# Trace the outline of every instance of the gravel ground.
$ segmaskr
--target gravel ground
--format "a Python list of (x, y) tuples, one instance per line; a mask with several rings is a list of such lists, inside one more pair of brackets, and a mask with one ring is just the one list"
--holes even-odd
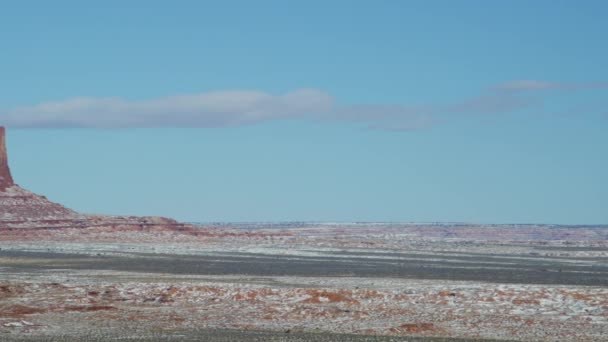
[(28, 338), (13, 337), (9, 339), (4, 339), (0, 335), (0, 341), (29, 342), (93, 342), (110, 341), (133, 342), (161, 342), (178, 341), (193, 342), (198, 341), (221, 342), (243, 341), (260, 342), (374, 342), (483, 342), (498, 341), (496, 340), (484, 340), (431, 338), (413, 337), (375, 336), (356, 335), (346, 334), (314, 333), (293, 332), (289, 331), (283, 332), (257, 331), (217, 330), (199, 330), (195, 331), (180, 332), (169, 335), (154, 335), (136, 338), (120, 336), (112, 336), (91, 334), (74, 337), (75, 336), (61, 336)]
[[(567, 285), (608, 286), (608, 265), (604, 263), (583, 268), (579, 266), (561, 262), (558, 258), (519, 259), (499, 258), (489, 255), (480, 255), (474, 258), (452, 257), (438, 260), (427, 255), (409, 255), (409, 259), (403, 259), (399, 256), (376, 258), (357, 256), (338, 257), (332, 258), (308, 256), (291, 257), (248, 253), (225, 253), (221, 255), (194, 255), (134, 254), (130, 256), (101, 256), (32, 252), (23, 252), (0, 250), (0, 267), (13, 267), (19, 261), (18, 269), (26, 271), (58, 269), (91, 270), (111, 270), (118, 271), (200, 275), (228, 275), (232, 274), (266, 276), (315, 276), (319, 277), (336, 276), (383, 278), (439, 279), (446, 280), (480, 281), (498, 283), (513, 283)], [(28, 259), (36, 260), (45, 259), (47, 263), (28, 263)], [(9, 259), (14, 260), (12, 264), (5, 263)]]
[(72, 230), (29, 232), (29, 237), (8, 231), (0, 239), (0, 341), (407, 341), (429, 342), (488, 341), (479, 338), (525, 341), (604, 341), (608, 333), (608, 247), (605, 228), (497, 227), (386, 227), (382, 225), (350, 228), (341, 226), (309, 229), (198, 231), (193, 235), (162, 231), (90, 231)]

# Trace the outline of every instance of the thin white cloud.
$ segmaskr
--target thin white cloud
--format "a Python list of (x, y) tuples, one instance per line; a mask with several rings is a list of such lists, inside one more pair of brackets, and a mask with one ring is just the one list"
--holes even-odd
[(591, 89), (608, 88), (608, 83), (603, 82), (587, 83), (567, 83), (553, 82), (534, 80), (516, 80), (514, 81), (507, 82), (491, 87), (491, 89), (496, 91), (517, 92), (524, 92), (550, 90), (580, 90)]
[(19, 127), (60, 126), (89, 127), (136, 127), (181, 126), (216, 127), (242, 125), (283, 118), (303, 116), (309, 113), (323, 113), (333, 108), (333, 98), (323, 92), (312, 89), (302, 89), (280, 96), (257, 91), (222, 91), (188, 95), (181, 95), (141, 101), (131, 101), (119, 98), (104, 98), (82, 97), (60, 101), (43, 103), (38, 105), (13, 109), (1, 116), (2, 120), (6, 125)]
[(107, 128), (132, 127), (224, 127), (248, 125), (269, 121), (287, 119), (307, 119), (321, 121), (340, 121), (372, 123), (389, 121), (404, 127), (418, 127), (423, 114), (398, 106), (381, 106), (373, 105), (346, 107), (336, 105), (335, 100), (331, 95), (316, 89), (301, 89), (282, 95), (274, 95), (259, 91), (219, 91), (188, 95), (182, 95), (139, 101), (132, 101), (119, 98), (105, 98), (81, 97), (13, 109), (0, 114), (0, 124), (13, 127), (96, 127)]
[(227, 127), (249, 125), (270, 121), (293, 119), (302, 119), (318, 121), (346, 122), (360, 124), (372, 129), (399, 131), (417, 130), (470, 115), (488, 115), (509, 113), (541, 106), (544, 100), (539, 91), (548, 90), (577, 90), (603, 88), (608, 87), (608, 83), (586, 83), (576, 84), (539, 81), (519, 80), (504, 83), (488, 88), (493, 91), (483, 91), (478, 96), (449, 104), (434, 104), (426, 106), (411, 106), (379, 104), (342, 106), (338, 104), (332, 95), (317, 89), (301, 89), (279, 95), (253, 90), (218, 91), (165, 97), (145, 100), (131, 100), (115, 97), (104, 98), (81, 97), (0, 111), (0, 124), (12, 127), (89, 127), (110, 128), (133, 127)]
[(495, 94), (485, 94), (454, 104), (444, 107), (443, 111), (448, 113), (481, 115), (488, 114), (496, 114), (512, 112), (536, 106), (543, 102), (538, 98), (513, 94), (509, 93), (499, 93)]

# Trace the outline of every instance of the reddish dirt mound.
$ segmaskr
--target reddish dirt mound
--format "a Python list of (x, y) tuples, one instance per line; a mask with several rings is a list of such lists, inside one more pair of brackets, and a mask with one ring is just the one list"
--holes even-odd
[(93, 305), (91, 306), (71, 306), (65, 307), (65, 311), (88, 312), (100, 311), (111, 310), (116, 310), (116, 307), (107, 305)]
[(16, 297), (23, 293), (25, 291), (21, 288), (15, 287), (16, 286), (6, 285), (0, 285), (0, 299), (4, 299), (9, 298)]
[(304, 303), (320, 304), (321, 303), (338, 303), (340, 302), (352, 304), (359, 304), (359, 301), (352, 298), (352, 293), (346, 290), (334, 291), (320, 290), (313, 289), (305, 291), (307, 292), (305, 293), (311, 297), (302, 301)]
[(516, 305), (522, 305), (526, 304), (531, 305), (540, 305), (540, 303), (538, 300), (534, 299), (516, 298), (512, 300), (512, 303)]
[(410, 323), (408, 324), (404, 324), (396, 328), (393, 328), (389, 330), (393, 333), (410, 333), (415, 334), (433, 331), (437, 330), (433, 323)]
[(11, 318), (21, 318), (27, 315), (42, 313), (46, 312), (46, 310), (38, 308), (31, 307), (17, 304), (12, 306), (7, 307), (3, 307), (0, 311), (0, 317)]

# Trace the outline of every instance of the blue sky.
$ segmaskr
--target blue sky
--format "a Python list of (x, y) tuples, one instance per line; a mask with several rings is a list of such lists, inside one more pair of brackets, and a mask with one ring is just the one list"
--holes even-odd
[(606, 1), (311, 1), (105, 1), (94, 4), (61, 0), (5, 2), (0, 11), (0, 123), (9, 127), (9, 151), (14, 178), (20, 185), (80, 211), (117, 214), (162, 215), (190, 221), (312, 220), (608, 223), (608, 89)]

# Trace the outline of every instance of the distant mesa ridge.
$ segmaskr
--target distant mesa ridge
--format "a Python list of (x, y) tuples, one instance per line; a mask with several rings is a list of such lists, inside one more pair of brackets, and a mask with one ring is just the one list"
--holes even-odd
[(192, 227), (168, 218), (156, 217), (114, 216), (80, 214), (57, 203), (50, 201), (45, 197), (26, 190), (15, 184), (10, 171), (7, 154), (6, 131), (4, 127), (0, 127), (0, 230), (27, 229), (89, 228), (94, 227), (125, 229), (135, 228), (139, 229), (154, 228), (176, 230), (187, 230)]

